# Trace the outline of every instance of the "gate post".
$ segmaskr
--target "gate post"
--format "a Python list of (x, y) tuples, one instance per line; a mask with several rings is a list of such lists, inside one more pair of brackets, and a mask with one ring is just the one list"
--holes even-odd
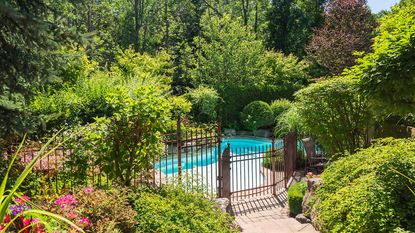
[(297, 136), (295, 132), (289, 132), (285, 138), (284, 139), (284, 164), (285, 170), (285, 187), (288, 188), (289, 181), (294, 173), (295, 169), (295, 160), (297, 152)]
[(177, 146), (178, 166), (178, 177), (179, 181), (181, 179), (182, 171), (182, 163), (181, 152), (182, 148), (181, 135), (181, 118), (179, 115), (177, 122), (177, 127), (176, 131), (177, 135), (176, 134)]
[(221, 146), (221, 135), (222, 137), (221, 128), (221, 122), (219, 118), (218, 122), (217, 133), (217, 149), (218, 147), (217, 156), (217, 178), (217, 197), (222, 197), (222, 170), (221, 161), (222, 157)]
[(272, 193), (275, 197), (276, 193), (276, 159), (275, 142), (275, 138), (276, 137), (272, 136), (272, 144), (271, 151), (272, 175)]
[(221, 168), (222, 178), (221, 185), (222, 183), (221, 192), (221, 197), (230, 199), (231, 197), (231, 170), (230, 163), (231, 165), (230, 156), (230, 145), (228, 142), (228, 145), (226, 149), (225, 149), (221, 159), (222, 161)]

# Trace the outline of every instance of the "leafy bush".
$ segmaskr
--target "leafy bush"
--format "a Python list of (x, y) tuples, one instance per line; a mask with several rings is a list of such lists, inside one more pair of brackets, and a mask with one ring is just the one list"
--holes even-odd
[(135, 173), (139, 172), (149, 167), (154, 158), (160, 154), (162, 149), (161, 142), (161, 133), (165, 131), (170, 118), (170, 106), (168, 100), (157, 93), (157, 86), (143, 86), (136, 89), (131, 93), (125, 88), (119, 87), (114, 90), (114, 95), (108, 101), (114, 110), (114, 115), (111, 117), (106, 117), (96, 118), (96, 123), (84, 127), (84, 135), (80, 138), (72, 141), (74, 150), (72, 155), (67, 162), (70, 168), (78, 171), (77, 176), (86, 176), (88, 166), (94, 166), (99, 165), (104, 173), (112, 180), (114, 179), (124, 185), (129, 186)]
[(242, 121), (244, 124), (245, 128), (253, 131), (259, 128), (269, 126), (273, 124), (273, 113), (271, 107), (266, 103), (262, 101), (254, 101), (249, 104), (244, 108), (242, 114), (241, 112), (241, 117)]
[(131, 233), (135, 232), (135, 218), (137, 214), (129, 204), (126, 191), (114, 190), (110, 190), (106, 191), (97, 189), (78, 187), (73, 194), (69, 194), (62, 196), (51, 196), (38, 200), (44, 208), (52, 212), (59, 214), (75, 221), (79, 227), (83, 228), (86, 232), (101, 233), (120, 232), (127, 233)]
[(131, 50), (119, 51), (117, 58), (109, 70), (100, 70), (99, 66), (94, 62), (89, 60), (85, 54), (80, 61), (69, 70), (67, 72), (74, 76), (74, 83), (66, 85), (61, 89), (49, 89), (39, 92), (30, 105), (33, 112), (41, 117), (43, 124), (43, 130), (48, 130), (81, 124), (82, 125), (94, 122), (96, 117), (108, 117), (113, 115), (115, 110), (112, 105), (108, 100), (119, 93), (117, 91), (121, 88), (133, 93), (138, 88), (144, 86), (153, 86), (156, 93), (165, 94), (170, 91), (170, 84), (171, 80), (168, 75), (171, 73), (169, 60), (169, 56), (165, 53), (161, 53), (154, 57), (144, 54), (135, 53)]
[(185, 96), (192, 104), (192, 109), (191, 114), (194, 120), (198, 122), (206, 123), (213, 122), (217, 120), (217, 110), (220, 98), (216, 90), (208, 87), (201, 86), (196, 89), (190, 90)]
[(358, 78), (360, 81), (360, 87), (364, 94), (369, 96), (374, 110), (384, 114), (389, 115), (391, 112), (398, 115), (404, 115), (408, 113), (413, 113), (415, 109), (415, 96), (414, 94), (415, 84), (415, 6), (413, 3), (405, 2), (402, 7), (395, 7), (392, 12), (382, 18), (372, 47), (373, 51), (369, 53), (357, 60), (357, 65), (351, 68), (348, 72), (349, 76)]
[(371, 116), (369, 112), (366, 98), (360, 94), (358, 90), (357, 81), (343, 77), (325, 80), (312, 85), (296, 93), (297, 107), (298, 112), (301, 122), (305, 129), (313, 134), (318, 142), (329, 155), (346, 151), (353, 152), (359, 148), (365, 147), (369, 143), (368, 138), (368, 129), (372, 120)]
[(308, 82), (309, 74), (308, 76), (307, 69), (309, 68), (309, 64), (303, 60), (301, 60), (297, 57), (291, 54), (287, 56), (280, 52), (266, 51), (263, 55), (259, 61), (257, 66), (261, 68), (260, 75), (264, 77), (266, 85), (280, 86), (286, 89), (294, 92), (304, 87)]
[(336, 161), (327, 168), (322, 175), (323, 183), (317, 190), (314, 202), (314, 207), (317, 213), (316, 222), (322, 231), (335, 232), (392, 232), (399, 227), (406, 230), (415, 231), (415, 198), (409, 187), (412, 185), (405, 176), (414, 178), (415, 170), (415, 141), (411, 139), (383, 139), (370, 148), (365, 149)]
[(274, 114), (275, 123), (276, 122), (278, 122), (281, 115), (285, 112), (289, 110), (292, 104), (289, 100), (285, 99), (279, 99), (274, 101), (273, 101), (270, 106)]
[(288, 110), (281, 114), (281, 115), (277, 121), (276, 124), (274, 131), (276, 137), (281, 138), (285, 137), (289, 132), (296, 132), (299, 134), (305, 134), (307, 133), (302, 121), (303, 120), (300, 115), (297, 107), (296, 104), (292, 104), (292, 105)]
[(307, 183), (305, 182), (299, 182), (289, 187), (288, 192), (288, 204), (291, 216), (295, 216), (298, 214), (302, 213), (302, 204), (304, 195), (307, 188)]
[(183, 190), (180, 186), (175, 188), (168, 186), (167, 187), (154, 189), (142, 189), (138, 190), (135, 199), (135, 208), (138, 214), (136, 218), (137, 224), (137, 230), (140, 232), (158, 232), (162, 233), (166, 232), (197, 232), (201, 233), (206, 232), (239, 232), (235, 229), (230, 228), (231, 219), (228, 214), (224, 213), (211, 201), (205, 198), (202, 194), (196, 193), (190, 193)]

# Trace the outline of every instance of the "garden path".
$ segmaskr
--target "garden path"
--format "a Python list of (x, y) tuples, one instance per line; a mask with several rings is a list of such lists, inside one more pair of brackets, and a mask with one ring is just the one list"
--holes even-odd
[(232, 210), (235, 216), (236, 221), (244, 233), (318, 233), (311, 224), (302, 224), (295, 220), (296, 219), (288, 217), (287, 198), (287, 192), (285, 191), (276, 196), (266, 196), (235, 202), (232, 203)]

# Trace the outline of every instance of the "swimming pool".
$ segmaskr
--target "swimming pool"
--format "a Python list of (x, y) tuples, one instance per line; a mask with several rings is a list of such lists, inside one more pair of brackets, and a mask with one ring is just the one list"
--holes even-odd
[[(232, 155), (245, 154), (253, 151), (261, 153), (261, 152), (265, 152), (270, 149), (272, 145), (272, 141), (270, 139), (260, 138), (251, 138), (234, 137), (230, 138), (223, 138), (221, 144), (221, 154), (225, 150), (229, 143), (231, 152)], [(203, 148), (197, 151), (188, 151), (185, 153), (182, 152), (181, 165), (182, 163), (182, 170), (187, 170), (197, 168), (199, 167), (212, 166), (217, 163), (218, 159), (218, 148), (216, 145), (215, 147)], [(154, 164), (155, 169), (156, 169), (167, 175), (177, 173), (178, 171), (178, 165), (179, 161), (176, 155), (163, 158), (158, 162)], [(276, 148), (282, 148), (282, 140), (275, 140), (275, 144)]]

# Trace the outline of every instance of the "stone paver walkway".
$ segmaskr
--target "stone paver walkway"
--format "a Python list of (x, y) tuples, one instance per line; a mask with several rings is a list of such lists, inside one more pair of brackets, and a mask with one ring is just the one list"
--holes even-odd
[(277, 197), (269, 196), (253, 198), (248, 200), (236, 201), (232, 202), (232, 210), (235, 216), (237, 222), (242, 229), (242, 232), (247, 233), (318, 233), (311, 224), (302, 224), (296, 221), (295, 219), (288, 216), (287, 201), (287, 192), (282, 192)]

